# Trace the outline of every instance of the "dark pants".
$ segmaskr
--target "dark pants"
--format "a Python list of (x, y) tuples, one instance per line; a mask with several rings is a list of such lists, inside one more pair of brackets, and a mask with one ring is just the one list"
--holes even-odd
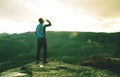
[(37, 47), (37, 51), (36, 55), (37, 63), (39, 63), (40, 59), (41, 48), (43, 48), (43, 52), (44, 50), (43, 55), (43, 63), (46, 63), (47, 61), (47, 42), (45, 38), (38, 38), (37, 45), (38, 43)]

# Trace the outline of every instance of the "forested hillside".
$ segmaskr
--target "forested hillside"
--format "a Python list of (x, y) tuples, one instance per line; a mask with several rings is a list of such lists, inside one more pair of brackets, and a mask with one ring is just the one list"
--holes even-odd
[[(49, 60), (59, 60), (68, 63), (76, 64), (85, 60), (94, 55), (112, 56), (114, 56), (114, 53), (119, 49), (120, 41), (120, 33), (101, 33), (83, 32), (54, 32), (50, 31), (48, 32), (47, 32), (48, 50), (48, 55)], [(37, 41), (36, 37), (35, 32), (25, 32), (27, 33), (15, 34), (8, 34), (6, 33), (0, 34), (0, 71), (3, 71), (7, 69), (19, 66), (26, 63), (31, 62), (35, 60), (36, 46), (37, 46), (36, 39)]]

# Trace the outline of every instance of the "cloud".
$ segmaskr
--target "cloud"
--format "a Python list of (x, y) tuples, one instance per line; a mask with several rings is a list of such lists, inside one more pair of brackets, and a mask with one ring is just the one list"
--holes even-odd
[[(54, 0), (50, 0), (52, 1), (46, 0), (33, 0), (35, 1), (31, 0), (0, 0), (0, 13), (1, 17), (5, 18), (9, 18), (15, 20), (25, 20), (27, 18), (31, 19), (29, 18), (35, 16), (36, 16), (36, 17), (40, 15), (40, 14), (42, 15), (44, 14), (40, 11), (42, 10), (46, 15), (56, 13), (55, 11), (57, 10), (58, 11), (57, 9), (54, 9), (54, 7), (58, 7), (58, 9), (62, 10), (61, 11), (63, 10), (59, 8), (60, 5), (60, 7), (62, 6), (65, 7), (63, 8), (72, 9), (73, 12), (80, 14), (85, 14), (87, 15), (100, 17), (111, 18), (120, 16), (120, 4), (119, 6), (120, 0), (56, 0), (58, 1)], [(46, 6), (47, 12), (46, 10), (42, 8)], [(52, 8), (48, 8), (52, 6), (53, 6)], [(49, 4), (50, 4), (51, 2), (51, 5), (46, 5)], [(48, 12), (50, 13), (45, 13)]]
[[(32, 2), (31, 0), (27, 1), (29, 0), (3, 0), (1, 1), (0, 2), (0, 15), (4, 20), (6, 18), (12, 20), (19, 21), (28, 19), (33, 13), (34, 11), (32, 7), (32, 5), (33, 7)], [(32, 8), (32, 11), (31, 9)]]
[[(19, 28), (19, 32), (27, 31), (31, 30), (34, 31), (35, 27), (38, 22), (37, 19), (40, 17), (47, 18), (51, 21), (53, 26), (48, 29), (50, 30), (69, 31), (85, 31), (104, 32), (111, 32), (120, 31), (119, 25), (120, 19), (120, 4), (119, 6), (120, 1), (118, 0), (0, 0), (0, 22), (1, 26), (0, 31), (8, 31), (13, 33), (18, 31), (17, 28)], [(13, 26), (16, 30), (12, 29)]]
[(119, 5), (120, 1), (120, 0), (58, 0), (65, 5), (71, 7), (69, 8), (73, 8), (76, 12), (80, 13), (82, 11), (87, 14), (89, 13), (89, 15), (92, 15), (102, 17), (116, 17), (120, 16), (120, 3)]

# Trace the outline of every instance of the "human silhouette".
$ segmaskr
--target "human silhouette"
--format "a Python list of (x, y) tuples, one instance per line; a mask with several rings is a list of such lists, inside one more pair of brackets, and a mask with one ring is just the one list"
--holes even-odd
[(41, 48), (43, 48), (43, 64), (44, 64), (48, 63), (47, 58), (47, 46), (46, 33), (46, 27), (51, 26), (51, 22), (49, 20), (45, 20), (49, 23), (48, 24), (44, 24), (44, 22), (43, 18), (39, 18), (39, 23), (36, 28), (36, 32), (37, 42), (37, 46), (36, 59), (36, 61), (37, 65), (40, 61), (40, 58)]

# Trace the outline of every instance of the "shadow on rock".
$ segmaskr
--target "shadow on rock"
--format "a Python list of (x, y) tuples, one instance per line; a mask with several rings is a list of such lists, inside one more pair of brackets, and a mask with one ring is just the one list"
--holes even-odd
[(81, 63), (78, 65), (85, 66), (90, 66), (99, 68), (106, 69), (111, 70), (109, 71), (120, 73), (120, 59), (118, 58), (107, 57), (97, 56), (93, 56), (91, 59)]

